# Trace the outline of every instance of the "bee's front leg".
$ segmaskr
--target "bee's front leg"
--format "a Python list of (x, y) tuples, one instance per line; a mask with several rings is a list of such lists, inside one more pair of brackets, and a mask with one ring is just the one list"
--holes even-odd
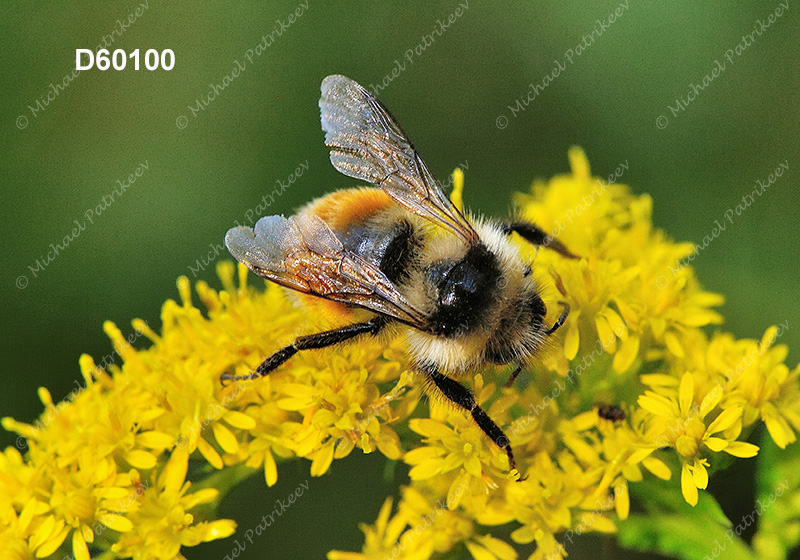
[(549, 248), (554, 250), (563, 256), (568, 258), (575, 259), (580, 258), (571, 252), (559, 241), (553, 237), (549, 236), (544, 230), (532, 223), (524, 221), (516, 221), (502, 226), (503, 232), (507, 234), (515, 232), (532, 244)]
[[(510, 443), (506, 435), (477, 403), (469, 390), (458, 382), (440, 373), (434, 368), (425, 367), (420, 370), (430, 379), (440, 394), (469, 413), (479, 427), (500, 449), (505, 451), (508, 457), (510, 471), (518, 471)], [(525, 480), (527, 477), (520, 476), (519, 481)]]

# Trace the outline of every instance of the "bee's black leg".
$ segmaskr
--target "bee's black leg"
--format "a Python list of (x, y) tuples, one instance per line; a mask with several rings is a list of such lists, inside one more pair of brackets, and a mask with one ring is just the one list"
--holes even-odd
[[(480, 428), (500, 449), (505, 451), (508, 457), (510, 470), (518, 470), (509, 440), (504, 433), (497, 425), (476, 402), (469, 390), (456, 381), (440, 373), (432, 368), (423, 368), (422, 370), (431, 380), (442, 395), (469, 413)], [(521, 481), (528, 477), (521, 476), (517, 481)]]
[(224, 374), (220, 377), (221, 381), (245, 380), (254, 379), (265, 376), (285, 362), (300, 350), (315, 349), (323, 348), (343, 342), (359, 335), (368, 333), (376, 335), (385, 327), (388, 321), (384, 316), (378, 316), (368, 321), (354, 324), (332, 330), (299, 337), (291, 344), (286, 346), (274, 353), (263, 361), (252, 374), (241, 376), (236, 376)]
[(564, 323), (566, 319), (570, 312), (570, 307), (568, 303), (562, 301), (558, 303), (560, 303), (563, 307), (561, 315), (559, 317), (547, 333), (549, 335), (553, 333), (559, 329)]
[(568, 250), (561, 242), (545, 233), (546, 232), (534, 224), (522, 221), (518, 221), (503, 225), (503, 229), (504, 233), (509, 234), (515, 232), (534, 245), (546, 247), (554, 250), (563, 256), (574, 259), (579, 258)]
[(523, 365), (518, 365), (512, 372), (508, 380), (504, 386), (508, 388), (513, 387), (513, 386), (517, 378), (522, 370)]

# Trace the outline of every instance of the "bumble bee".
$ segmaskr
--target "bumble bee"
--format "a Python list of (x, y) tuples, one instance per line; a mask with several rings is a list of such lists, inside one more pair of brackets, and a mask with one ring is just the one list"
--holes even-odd
[(223, 375), (223, 380), (252, 379), (269, 374), (299, 351), (327, 347), (364, 335), (376, 335), (391, 328), (404, 334), (412, 367), (421, 376), (429, 395), (445, 399), (468, 412), (483, 432), (507, 455), (511, 471), (517, 473), (512, 448), (504, 433), (456, 379), (489, 364), (519, 364), (509, 379), (509, 383), (568, 317), (568, 304), (553, 325), (544, 323), (547, 311), (527, 264), (509, 237), (513, 231), (535, 245), (547, 246), (569, 259), (576, 256), (534, 224), (521, 221), (498, 222), (468, 218), (450, 202), (408, 138), (382, 103), (356, 82), (338, 74), (323, 79), (320, 99), (321, 121), (332, 164), (342, 173), (376, 186), (341, 190), (312, 201), (289, 218), (277, 215), (260, 218), (253, 229), (241, 226), (229, 229), (224, 242), (233, 256), (257, 274), (317, 302), (346, 323), (342, 327), (303, 336), (266, 358), (250, 376)]

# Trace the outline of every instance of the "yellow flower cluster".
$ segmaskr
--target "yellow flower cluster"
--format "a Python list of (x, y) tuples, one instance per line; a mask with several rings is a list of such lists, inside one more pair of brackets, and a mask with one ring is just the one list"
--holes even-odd
[[(545, 249), (536, 252), (535, 271), (549, 309), (566, 300), (574, 310), (537, 365), (510, 389), (497, 384), (509, 372), (479, 371), (469, 383), (478, 401), (509, 436), (524, 482), (510, 478), (507, 458), (464, 413), (433, 401), (429, 411), (416, 410), (422, 389), (408, 370), (402, 339), (372, 338), (328, 350), (301, 352), (266, 378), (221, 386), (221, 374), (246, 375), (268, 355), (300, 335), (326, 328), (323, 319), (296, 306), (273, 284), (262, 290), (247, 287), (247, 270), (224, 262), (217, 268), (225, 290), (217, 292), (201, 281), (195, 289), (208, 314), (193, 306), (188, 279), (178, 280), (181, 303), (165, 302), (160, 335), (138, 319), (132, 326), (153, 342), (147, 350), (134, 349), (111, 322), (104, 326), (124, 364), (100, 368), (85, 354), (79, 361), (85, 387), (56, 404), (45, 388), (39, 392), (46, 411), (34, 426), (5, 417), (1, 425), (28, 440), (26, 455), (11, 447), (0, 453), (0, 557), (15, 560), (46, 557), (56, 553), (83, 560), (102, 553), (107, 558), (181, 558), (181, 547), (232, 535), (234, 521), (213, 519), (213, 505), (241, 477), (218, 477), (215, 473), (263, 471), (267, 486), (276, 484), (279, 462), (294, 457), (308, 458), (312, 476), (324, 475), (331, 463), (358, 448), (409, 464), (411, 480), (396, 505), (387, 499), (374, 525), (363, 526), (366, 538), (362, 553), (331, 551), (330, 560), (402, 558), (425, 559), (463, 547), (477, 560), (516, 560), (516, 549), (488, 528), (512, 524), (511, 538), (516, 544), (537, 543), (530, 558), (562, 558), (578, 533), (613, 532), (630, 511), (629, 486), (650, 476), (668, 480), (678, 472), (684, 500), (695, 505), (719, 453), (751, 458), (759, 449), (745, 441), (754, 423), (763, 421), (775, 443), (784, 448), (800, 429), (800, 370), (785, 367), (786, 347), (774, 343), (788, 325), (769, 328), (761, 341), (737, 340), (725, 333), (706, 334), (700, 327), (720, 323), (720, 296), (702, 291), (686, 259), (694, 247), (674, 243), (652, 227), (650, 197), (632, 195), (627, 187), (591, 177), (585, 155), (575, 148), (570, 154), (573, 172), (538, 185), (517, 200), (521, 216), (542, 226), (582, 258), (571, 261)], [(615, 415), (598, 415), (600, 404), (619, 406)], [(519, 241), (532, 260), (535, 250)]]
[[(486, 527), (513, 523), (512, 541), (537, 544), (529, 559), (562, 559), (576, 535), (588, 532), (614, 532), (619, 521), (629, 517), (629, 486), (649, 476), (669, 480), (679, 472), (682, 496), (691, 506), (698, 503), (698, 490), (708, 486), (708, 469), (721, 451), (735, 457), (753, 457), (759, 448), (745, 441), (754, 423), (763, 420), (773, 440), (782, 448), (793, 441), (800, 426), (800, 366), (791, 372), (784, 363), (787, 347), (774, 344), (789, 324), (769, 328), (761, 341), (740, 340), (720, 331), (709, 337), (702, 327), (723, 322), (714, 308), (722, 303), (722, 296), (701, 290), (689, 262), (695, 247), (673, 242), (652, 226), (650, 197), (632, 195), (627, 187), (613, 182), (627, 166), (622, 166), (607, 180), (591, 177), (583, 151), (571, 150), (572, 173), (533, 186), (532, 193), (517, 196), (519, 215), (536, 223), (583, 258), (567, 261), (552, 251), (534, 249), (520, 242), (537, 264), (534, 268), (548, 304), (564, 300), (573, 308), (563, 331), (520, 389), (485, 385), (484, 379), (503, 379), (507, 372), (480, 372), (471, 383), (477, 397), (509, 437), (525, 480), (517, 483), (507, 476), (505, 457), (459, 412), (432, 406), (430, 418), (410, 420), (411, 429), (423, 436), (422, 444), (405, 452), (411, 480), (393, 517), (388, 501), (375, 525), (363, 527), (367, 537), (362, 553), (331, 552), (330, 560), (381, 560), (387, 558), (429, 558), (435, 552), (450, 552), (454, 543), (438, 535), (457, 535), (475, 560), (516, 560), (517, 552), (486, 532)], [(599, 409), (614, 405), (618, 413), (606, 419)], [(431, 516), (434, 529), (428, 533), (420, 510)]]
[(177, 282), (182, 302), (166, 301), (161, 313), (163, 328), (160, 336), (139, 319), (133, 322), (134, 328), (152, 341), (151, 348), (137, 352), (110, 321), (104, 328), (125, 363), (103, 370), (86, 354), (79, 360), (85, 387), (55, 405), (46, 389), (39, 390), (47, 421), (31, 425), (4, 417), (3, 426), (27, 439), (29, 450), (25, 458), (13, 447), (0, 454), (0, 558), (12, 560), (47, 557), (62, 548), (61, 554), (83, 560), (95, 552), (111, 552), (111, 557), (153, 559), (181, 558), (180, 547), (229, 536), (236, 530), (232, 520), (200, 521), (191, 513), (195, 506), (217, 502), (219, 492), (212, 479), (203, 480), (204, 489), (194, 492), (186, 479), (190, 458), (218, 470), (240, 465), (248, 472), (262, 467), (268, 486), (277, 481), (276, 458), (299, 457), (310, 458), (312, 476), (324, 475), (334, 458), (346, 457), (356, 446), (367, 452), (377, 449), (392, 460), (402, 457), (400, 441), (390, 425), (414, 411), (420, 394), (401, 365), (403, 354), (399, 342), (385, 341), (349, 346), (336, 353), (302, 352), (287, 367), (263, 380), (239, 382), (223, 388), (221, 373), (241, 375), (252, 371), (269, 352), (320, 326), (292, 305), (277, 285), (260, 292), (246, 287), (246, 269), (239, 267), (240, 287), (234, 286), (235, 265), (226, 261), (217, 268), (226, 290), (217, 293), (202, 282), (195, 287), (209, 314), (206, 318), (192, 303), (188, 279)]

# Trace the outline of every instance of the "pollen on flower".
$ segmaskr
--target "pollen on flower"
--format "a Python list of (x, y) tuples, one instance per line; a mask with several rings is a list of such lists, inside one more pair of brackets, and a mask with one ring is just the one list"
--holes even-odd
[[(575, 534), (613, 532), (630, 518), (637, 484), (660, 479), (690, 504), (695, 505), (724, 456), (746, 459), (760, 452), (747, 438), (760, 423), (780, 449), (792, 444), (800, 427), (800, 369), (786, 367), (786, 347), (776, 343), (783, 326), (769, 327), (760, 340), (739, 339), (719, 330), (721, 296), (702, 289), (690, 265), (671, 271), (692, 249), (691, 244), (674, 242), (651, 224), (652, 200), (611, 179), (594, 178), (582, 150), (570, 150), (572, 172), (534, 185), (516, 198), (519, 217), (533, 221), (581, 258), (572, 260), (517, 240), (532, 268), (553, 322), (563, 300), (573, 309), (563, 327), (513, 388), (503, 386), (509, 372), (501, 366), (464, 379), (487, 414), (502, 428), (514, 451), (518, 472), (510, 472), (509, 458), (463, 411), (433, 403), (420, 405), (422, 386), (408, 368), (403, 339), (370, 337), (332, 349), (301, 352), (264, 378), (221, 385), (220, 375), (249, 375), (265, 357), (302, 335), (324, 329), (326, 320), (314, 311), (298, 306), (276, 285), (247, 285), (247, 270), (224, 261), (217, 268), (223, 290), (179, 279), (177, 300), (163, 303), (160, 333), (135, 319), (131, 326), (149, 342), (130, 345), (119, 327), (109, 322), (102, 326), (122, 361), (107, 367), (84, 355), (79, 360), (82, 388), (65, 398), (39, 390), (45, 412), (32, 424), (4, 417), (2, 426), (27, 440), (27, 453), (9, 447), (0, 454), (0, 558), (44, 557), (59, 552), (83, 560), (90, 557), (180, 558), (182, 548), (234, 534), (235, 522), (213, 517), (213, 504), (243, 477), (258, 470), (268, 494), (286, 460), (302, 460), (312, 476), (321, 476), (349, 454), (378, 452), (411, 467), (398, 501), (386, 500), (373, 525), (362, 525), (366, 540), (361, 552), (331, 551), (330, 559), (430, 558), (437, 555), (505, 560), (517, 559), (517, 550), (491, 533), (493, 527), (508, 525), (511, 541), (535, 559), (566, 558)], [(626, 412), (617, 422), (598, 417), (596, 403), (612, 403)], [(460, 206), (463, 173), (457, 173), (453, 198)]]

